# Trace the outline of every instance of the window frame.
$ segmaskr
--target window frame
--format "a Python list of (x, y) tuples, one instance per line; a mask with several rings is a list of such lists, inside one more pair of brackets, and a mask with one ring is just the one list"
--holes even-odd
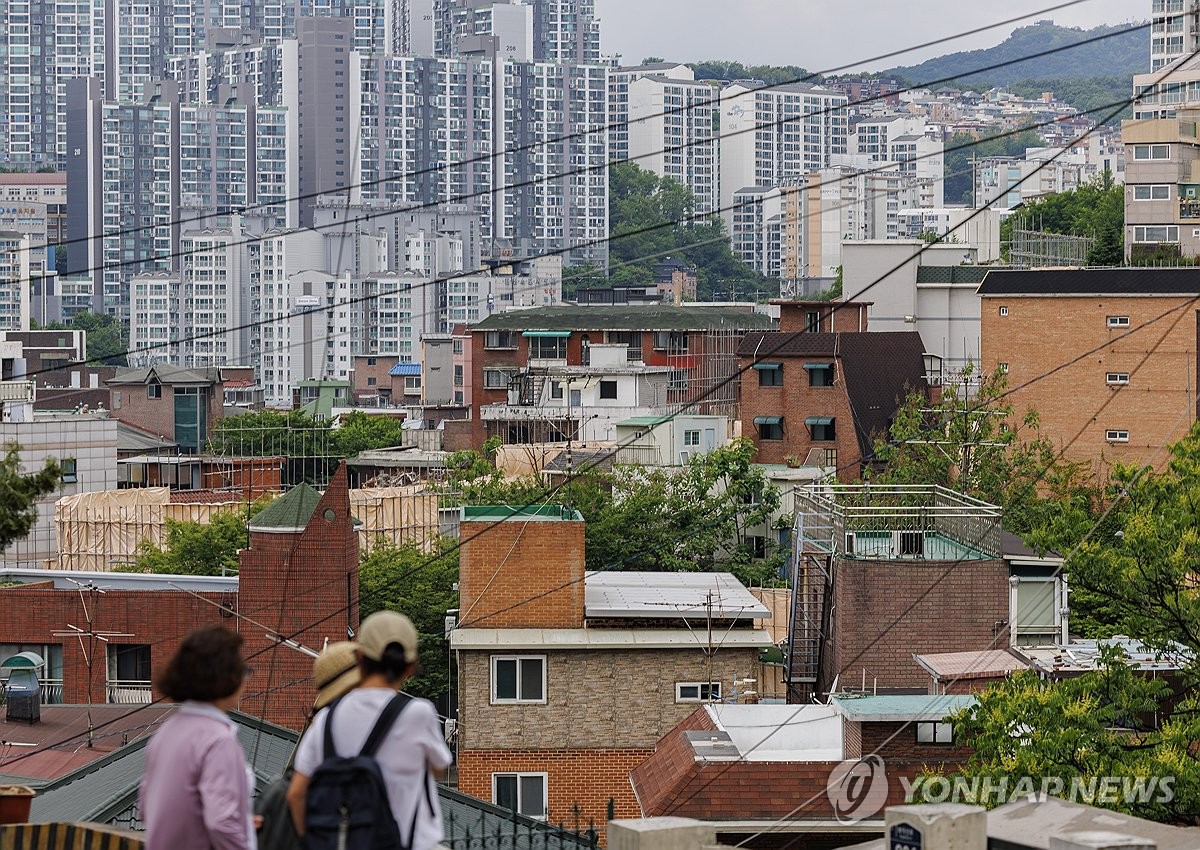
[(548, 337), (538, 336), (529, 338), (529, 358), (541, 360), (563, 360), (567, 358), (567, 337)]
[[(1133, 145), (1133, 161), (1139, 161), (1170, 160), (1170, 144), (1156, 144), (1147, 143)], [(1144, 150), (1145, 156), (1139, 155), (1140, 149)], [(1161, 156), (1156, 156), (1155, 153), (1165, 153)]]
[(760, 440), (775, 442), (782, 442), (784, 439), (784, 424), (782, 420), (778, 423), (755, 423), (755, 427)]
[(60, 470), (60, 479), (62, 483), (78, 483), (78, 477), (77, 458), (73, 457), (64, 457), (59, 460)]
[[(506, 330), (488, 330), (484, 332), (484, 350), (514, 350), (518, 348), (518, 342), (519, 336), (516, 331)], [(501, 340), (507, 341), (502, 343)]]
[[(548, 773), (537, 771), (500, 771), (491, 773), (492, 781), (492, 805), (504, 807), (498, 802), (497, 785), (497, 778), (513, 778), (516, 783), (516, 807), (510, 810), (517, 814), (537, 820), (548, 821)], [(537, 777), (541, 779), (542, 803), (542, 815), (531, 814), (522, 811), (521, 779), (527, 779)]]
[[(1140, 184), (1132, 186), (1132, 200), (1136, 202), (1161, 201), (1171, 201), (1170, 184)], [(1145, 189), (1145, 197), (1139, 197), (1139, 191)], [(1160, 197), (1155, 197), (1156, 190), (1159, 190)]]
[(615, 401), (619, 399), (619, 382), (616, 380), (609, 380), (603, 379), (598, 382), (597, 395), (598, 400), (611, 400)]
[(162, 384), (158, 382), (155, 382), (147, 384), (147, 399), (160, 399), (163, 397)]
[[(515, 654), (513, 655), (492, 655), (489, 660), (490, 678), (490, 704), (495, 705), (547, 705), (547, 691), (548, 687), (547, 674), (547, 656), (534, 654)], [(541, 697), (537, 699), (523, 698), (519, 696), (522, 690), (522, 661), (534, 661), (540, 661), (541, 667)], [(497, 696), (497, 662), (515, 661), (516, 673), (516, 692), (518, 696), (511, 698)]]
[[(489, 368), (485, 367), (483, 378), (484, 389), (493, 390), (508, 390), (519, 371), (515, 368)], [(507, 376), (502, 384), (494, 384), (489, 382), (489, 375), (502, 375)]]
[[(954, 724), (946, 721), (915, 721), (915, 744), (929, 746), (953, 746), (955, 742)], [(939, 735), (944, 729), (949, 731), (948, 739), (939, 739)], [(927, 731), (930, 740), (922, 740), (922, 731)]]
[(700, 443), (700, 437), (701, 433), (699, 429), (685, 429), (683, 432), (683, 445), (686, 447), (699, 447)]
[(783, 387), (783, 363), (771, 363), (765, 363), (755, 364), (754, 368), (758, 375), (760, 387)]
[[(705, 703), (721, 701), (721, 682), (684, 681), (675, 683), (676, 704), (691, 703)], [(685, 688), (696, 688), (696, 696), (684, 696), (681, 691)], [(708, 694), (704, 695), (707, 687)]]
[(1126, 385), (1130, 383), (1130, 377), (1129, 373), (1115, 372), (1108, 372), (1106, 375), (1106, 384), (1113, 386)]
[(1110, 328), (1124, 328), (1130, 326), (1130, 316), (1114, 315), (1110, 315), (1106, 317), (1106, 325)]
[(1129, 442), (1129, 432), (1125, 429), (1106, 429), (1105, 440), (1111, 443), (1125, 443)]

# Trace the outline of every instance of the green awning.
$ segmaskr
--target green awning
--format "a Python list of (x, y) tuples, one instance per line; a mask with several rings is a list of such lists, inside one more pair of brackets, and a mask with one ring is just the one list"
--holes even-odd
[(767, 371), (773, 371), (782, 369), (782, 362), (761, 362), (753, 364), (754, 370)]
[(551, 338), (566, 338), (571, 335), (571, 331), (530, 330), (522, 332), (522, 336), (528, 338), (532, 337)]
[(834, 368), (832, 363), (804, 363), (803, 368), (807, 370), (825, 370)]
[(805, 419), (805, 424), (809, 426), (822, 425), (829, 425), (834, 423), (834, 417), (814, 416)]
[(755, 426), (768, 425), (780, 425), (783, 421), (783, 417), (779, 416), (760, 416), (753, 419)]

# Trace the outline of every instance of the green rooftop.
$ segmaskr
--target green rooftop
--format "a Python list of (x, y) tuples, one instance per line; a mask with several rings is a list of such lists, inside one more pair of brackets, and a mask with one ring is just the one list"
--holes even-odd
[(270, 505), (251, 519), (249, 526), (250, 531), (274, 533), (290, 532), (305, 529), (321, 498), (321, 493), (307, 484), (300, 484), (274, 500)]
[(462, 510), (462, 521), (503, 521), (511, 519), (545, 521), (568, 521), (583, 522), (583, 517), (579, 512), (566, 506), (550, 505), (537, 505), (535, 506), (464, 506)]
[(871, 722), (914, 721), (938, 721), (964, 708), (970, 707), (977, 702), (973, 695), (926, 695), (834, 696), (833, 701), (839, 712), (849, 720)]
[(615, 423), (618, 427), (622, 426), (639, 427), (653, 427), (671, 421), (672, 415), (665, 415), (663, 416), (634, 416)]
[(685, 306), (646, 304), (642, 305), (593, 306), (559, 305), (494, 314), (473, 326), (472, 330), (553, 331), (700, 331), (712, 329), (776, 330), (776, 322), (768, 316), (743, 308), (723, 306)]

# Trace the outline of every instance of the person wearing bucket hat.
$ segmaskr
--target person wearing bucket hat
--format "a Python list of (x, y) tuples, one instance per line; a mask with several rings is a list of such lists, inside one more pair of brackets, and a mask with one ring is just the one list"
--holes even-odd
[[(285, 797), (294, 771), (290, 762), (283, 774), (267, 786), (255, 801), (258, 846), (259, 850), (301, 850), (302, 845), (294, 827)], [(314, 713), (359, 685), (361, 680), (355, 642), (339, 641), (327, 645), (313, 662), (313, 680), (317, 693), (310, 718)]]
[[(356, 652), (361, 685), (319, 711), (300, 741), (295, 758), (295, 771), (287, 796), (298, 834), (305, 834), (306, 800), (311, 777), (324, 760), (325, 725), (329, 722), (337, 755), (350, 756), (360, 753), (373, 727), (415, 669), (418, 659), (418, 633), (409, 618), (395, 611), (379, 611), (366, 618), (359, 629)], [(403, 845), (415, 850), (430, 850), (443, 840), (442, 818), (433, 778), (450, 765), (452, 760), (434, 705), (425, 699), (400, 697), (402, 708), (391, 723), (374, 756), (386, 785), (387, 801)]]

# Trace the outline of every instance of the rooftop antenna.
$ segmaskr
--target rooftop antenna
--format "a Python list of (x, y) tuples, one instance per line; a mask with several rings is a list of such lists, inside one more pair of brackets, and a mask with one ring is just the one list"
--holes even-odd
[[(80, 646), (88, 672), (87, 683), (88, 699), (87, 722), (87, 748), (94, 748), (94, 725), (90, 709), (94, 701), (93, 689), (94, 683), (94, 668), (96, 640), (108, 644), (111, 638), (120, 637), (133, 637), (133, 633), (99, 632), (95, 631), (93, 615), (96, 609), (99, 596), (106, 594), (106, 589), (91, 581), (83, 583), (67, 577), (63, 578), (77, 586), (87, 629), (68, 623), (66, 629), (52, 632), (55, 637), (76, 637), (79, 641)], [(89, 608), (89, 598), (92, 604)]]

